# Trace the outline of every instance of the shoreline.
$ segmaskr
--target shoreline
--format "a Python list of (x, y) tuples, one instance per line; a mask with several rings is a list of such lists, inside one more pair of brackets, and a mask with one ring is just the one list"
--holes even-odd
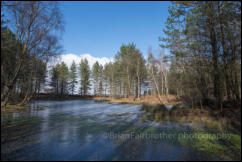
[[(152, 119), (153, 121), (160, 122), (164, 121), (169, 120), (177, 122), (199, 122), (206, 123), (212, 125), (211, 127), (217, 127), (222, 130), (224, 126), (228, 124), (240, 130), (241, 128), (239, 124), (241, 121), (240, 114), (241, 116), (241, 111), (239, 108), (233, 109), (230, 107), (225, 107), (222, 113), (217, 110), (213, 109), (209, 107), (203, 107), (202, 110), (199, 106), (192, 108), (190, 106), (186, 105), (182, 108), (179, 107), (183, 104), (174, 96), (169, 96), (171, 102), (167, 103), (164, 98), (167, 98), (164, 96), (162, 96), (166, 104), (160, 104), (156, 96), (143, 96), (139, 99), (129, 98), (113, 98), (109, 97), (89, 96), (71, 95), (61, 98), (51, 95), (41, 94), (31, 99), (34, 100), (66, 101), (71, 100), (91, 100), (99, 102), (103, 102), (111, 104), (113, 103), (120, 104), (132, 104), (141, 105), (142, 109), (148, 112), (154, 113)], [(1, 112), (7, 112), (22, 111), (26, 110), (32, 106), (28, 104), (22, 106), (16, 105), (10, 103), (6, 107), (2, 107), (1, 103)], [(169, 110), (165, 108), (166, 105), (170, 105), (173, 107)]]
[[(93, 100), (98, 101), (111, 103), (130, 104), (155, 104), (153, 105), (160, 104), (160, 103), (157, 96), (155, 95), (149, 95), (141, 96), (140, 98), (130, 97), (125, 98), (117, 97), (98, 96), (86, 95), (88, 96), (76, 95), (70, 95), (59, 97), (61, 96), (56, 96), (53, 94), (47, 94), (41, 93), (31, 99), (34, 100), (61, 100), (59, 101), (66, 100)], [(165, 95), (163, 95), (161, 96), (163, 103), (161, 104), (173, 105), (182, 103), (179, 101), (178, 97), (174, 95), (168, 95), (170, 101), (168, 102)]]
[(16, 105), (12, 104), (7, 104), (6, 107), (3, 107), (1, 102), (1, 113), (6, 112), (10, 112), (23, 111), (27, 110), (27, 109), (32, 107), (28, 104), (22, 106), (18, 105), (14, 104)]

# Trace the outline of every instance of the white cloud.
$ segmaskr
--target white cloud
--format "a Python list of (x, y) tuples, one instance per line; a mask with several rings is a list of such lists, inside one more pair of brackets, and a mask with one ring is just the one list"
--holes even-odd
[(94, 57), (89, 54), (83, 54), (79, 55), (73, 54), (62, 54), (60, 57), (60, 61), (64, 61), (67, 65), (69, 67), (70, 67), (73, 61), (74, 60), (76, 64), (79, 64), (81, 61), (81, 59), (85, 59), (85, 57), (88, 61), (90, 68), (92, 68), (93, 64), (97, 61), (104, 66), (105, 64), (113, 61), (113, 58), (101, 57), (102, 58), (96, 57)]

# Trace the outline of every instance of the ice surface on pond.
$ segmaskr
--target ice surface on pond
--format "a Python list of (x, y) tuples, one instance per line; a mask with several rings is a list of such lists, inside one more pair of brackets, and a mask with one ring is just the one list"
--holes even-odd
[[(43, 111), (40, 115), (44, 117), (45, 117), (52, 114), (59, 113), (66, 113), (70, 114), (74, 116), (79, 116), (79, 115), (87, 117), (95, 117), (100, 122), (107, 122), (110, 120), (115, 118), (118, 121), (131, 122), (138, 118), (137, 114), (141, 113), (139, 112), (141, 105), (133, 105), (113, 104), (103, 103), (92, 101), (80, 100), (82, 101), (73, 100), (75, 101), (50, 101), (52, 102), (38, 101), (34, 102), (34, 105), (37, 104), (50, 107), (48, 108), (50, 109), (43, 110)], [(121, 114), (120, 116), (108, 116), (111, 114)], [(127, 115), (122, 116), (122, 114), (126, 114)], [(56, 107), (52, 109), (51, 108), (51, 107)], [(90, 121), (93, 119), (89, 119)]]
[[(179, 123), (167, 122), (140, 121), (145, 112), (141, 110), (141, 105), (119, 104), (111, 104), (89, 100), (73, 100), (71, 101), (31, 101), (32, 107), (24, 112), (8, 114), (1, 116), (1, 130), (2, 135), (1, 144), (1, 151), (2, 159), (7, 160), (96, 160), (193, 160), (193, 157), (200, 156), (199, 159), (204, 160), (208, 156), (202, 155), (201, 157), (200, 152), (175, 144), (169, 144), (167, 140), (163, 140), (152, 142), (148, 140), (122, 139), (111, 139), (106, 137), (108, 132), (124, 133), (137, 132), (148, 132), (153, 130), (157, 132), (163, 131), (170, 128), (176, 131), (182, 126)], [(188, 123), (183, 126), (192, 127), (192, 124)], [(175, 154), (176, 156), (171, 156)]]

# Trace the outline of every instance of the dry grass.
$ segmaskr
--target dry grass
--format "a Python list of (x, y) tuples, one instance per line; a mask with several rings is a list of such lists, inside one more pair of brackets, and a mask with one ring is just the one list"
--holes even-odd
[[(111, 103), (121, 103), (138, 104), (143, 104), (147, 103), (152, 104), (160, 104), (157, 96), (155, 95), (147, 95), (145, 96), (141, 96), (140, 99), (136, 98), (136, 100), (134, 97), (122, 98), (103, 97), (94, 97), (93, 99), (97, 101), (107, 101)], [(170, 104), (172, 105), (179, 104), (182, 102), (180, 101), (179, 101), (177, 96), (173, 95), (169, 95), (169, 101), (168, 103), (167, 99), (165, 95), (162, 95), (161, 98), (163, 103), (161, 104)]]
[[(183, 123), (191, 122), (194, 123), (204, 123), (206, 128), (212, 128), (218, 130), (218, 131), (231, 130), (235, 131), (240, 130), (240, 119), (236, 119), (236, 115), (231, 115), (229, 116), (221, 114), (221, 112), (220, 111), (212, 110), (209, 108), (204, 108), (202, 109), (198, 107), (192, 108), (187, 108), (189, 107), (183, 108), (174, 107), (170, 110), (166, 109), (164, 105), (160, 105), (144, 104), (143, 106), (142, 104), (142, 109), (146, 111), (149, 116), (145, 117), (149, 120), (150, 119), (158, 122), (159, 121), (171, 121)], [(240, 113), (236, 114), (240, 116)]]
[(7, 112), (22, 111), (27, 109), (25, 108), (30, 108), (30, 105), (18, 106), (20, 105), (7, 104), (5, 108), (3, 105), (3, 102), (1, 102), (1, 112)]

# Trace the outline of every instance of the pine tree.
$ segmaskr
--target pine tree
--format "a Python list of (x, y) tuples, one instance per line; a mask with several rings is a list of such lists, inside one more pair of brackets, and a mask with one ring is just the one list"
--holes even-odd
[(90, 68), (88, 64), (88, 60), (86, 59), (83, 60), (83, 58), (80, 63), (80, 67), (79, 65), (80, 71), (81, 83), (80, 90), (80, 94), (83, 95), (87, 95), (88, 91), (90, 88)]
[(56, 66), (52, 67), (51, 72), (50, 76), (51, 74), (51, 79), (50, 86), (51, 86), (53, 91), (54, 91), (57, 96), (59, 93), (58, 88), (59, 90), (58, 84), (59, 86), (59, 77), (58, 70), (57, 70), (60, 65), (58, 63)]
[(75, 78), (77, 78), (76, 74), (77, 76), (76, 72), (76, 68), (77, 68), (74, 59), (72, 63), (72, 65), (71, 63), (69, 78), (70, 76), (70, 88), (72, 96), (75, 91), (75, 88), (77, 83), (77, 79)]
[(97, 95), (98, 91), (99, 81), (99, 69), (100, 67), (98, 61), (96, 61), (92, 68), (92, 75), (94, 90), (94, 95)]
[(183, 94), (184, 89), (182, 85), (183, 79), (184, 81), (184, 76), (183, 74), (185, 70), (185, 58), (187, 53), (186, 46), (187, 42), (185, 32), (186, 32), (185, 27), (186, 6), (182, 3), (174, 2), (173, 0), (171, 7), (170, 5), (168, 9), (169, 15), (165, 23), (165, 28), (163, 31), (165, 35), (164, 37), (160, 37), (159, 39), (161, 43), (160, 46), (163, 48), (168, 48), (170, 52), (170, 55), (168, 59), (173, 60), (173, 61), (176, 65), (177, 76), (176, 80), (177, 90), (177, 95), (180, 96)]
[(98, 73), (98, 77), (99, 85), (98, 86), (99, 96), (102, 96), (103, 88), (103, 67), (100, 63)]
[(65, 94), (68, 94), (68, 74), (69, 74), (67, 65), (63, 62), (59, 65), (61, 66), (58, 66), (58, 69), (57, 69), (60, 80), (60, 94), (62, 98)]
[(62, 97), (67, 94), (68, 94), (68, 74), (69, 74), (67, 65), (63, 62), (60, 64), (58, 64), (52, 68), (51, 79), (51, 84), (50, 84), (53, 88), (53, 89), (58, 96)]

